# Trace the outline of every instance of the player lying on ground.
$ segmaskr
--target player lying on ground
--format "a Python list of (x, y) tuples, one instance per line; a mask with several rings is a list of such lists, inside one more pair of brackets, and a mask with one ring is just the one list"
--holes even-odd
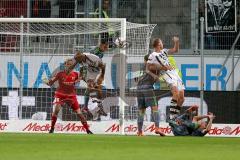
[(45, 80), (45, 83), (50, 86), (52, 86), (57, 80), (59, 84), (59, 86), (55, 92), (54, 109), (51, 119), (51, 128), (49, 132), (49, 133), (53, 133), (54, 131), (54, 127), (57, 120), (57, 116), (62, 106), (66, 104), (72, 108), (75, 113), (76, 111), (76, 113), (84, 127), (88, 135), (93, 133), (89, 130), (89, 127), (85, 118), (83, 114), (81, 113), (79, 105), (77, 100), (76, 93), (75, 84), (81, 80), (81, 78), (78, 73), (71, 70), (69, 70), (69, 67), (73, 65), (73, 63), (74, 63), (72, 59), (67, 59), (64, 63), (65, 70), (59, 72), (53, 77), (49, 80)]
[[(75, 59), (75, 63), (71, 66), (71, 68), (75, 67), (77, 63), (81, 64), (82, 66), (86, 71), (84, 75), (82, 76), (84, 81), (88, 83), (87, 84), (88, 88), (87, 88), (85, 96), (86, 96), (85, 101), (85, 109), (82, 111), (87, 112), (88, 112), (88, 116), (90, 114), (88, 109), (88, 105), (89, 97), (94, 98), (93, 101), (96, 101), (98, 104), (98, 116), (103, 115), (103, 116), (107, 116), (108, 115), (104, 112), (102, 104), (102, 97), (103, 99), (102, 92), (102, 83), (104, 79), (105, 71), (105, 65), (100, 57), (94, 54), (90, 53), (85, 53), (77, 52), (77, 53), (74, 58)], [(106, 42), (104, 49), (105, 52), (107, 49), (107, 44)], [(83, 72), (83, 70), (80, 71)]]
[[(181, 78), (180, 77), (177, 70), (175, 69), (171, 70), (163, 71), (162, 70), (161, 77), (167, 83), (171, 90), (172, 96), (172, 98), (170, 106), (170, 115), (169, 119), (171, 119), (178, 115), (180, 112), (180, 106), (181, 108), (184, 101), (184, 90), (185, 88)], [(173, 37), (174, 47), (170, 49), (165, 49), (163, 46), (162, 40), (160, 39), (155, 39), (153, 45), (154, 49), (154, 53), (159, 55), (160, 58), (157, 59), (158, 63), (162, 65), (171, 65), (169, 60), (168, 55), (176, 53), (179, 51), (179, 38), (177, 37)]]
[(144, 74), (139, 78), (137, 86), (137, 91), (138, 109), (139, 109), (138, 113), (138, 117), (137, 121), (138, 125), (138, 136), (142, 136), (143, 134), (143, 130), (142, 130), (145, 112), (147, 107), (151, 106), (153, 120), (155, 124), (155, 133), (164, 136), (164, 133), (161, 132), (159, 128), (159, 122), (160, 118), (159, 117), (158, 106), (155, 94), (154, 93), (154, 88), (153, 86), (155, 82), (159, 80), (159, 75), (162, 70), (171, 70), (172, 68), (171, 66), (165, 65), (160, 65), (157, 61), (157, 56), (155, 53), (151, 53), (153, 54), (150, 54), (146, 63), (146, 69)]
[[(189, 109), (183, 114), (176, 117), (171, 120), (169, 120), (169, 124), (171, 127), (172, 131), (175, 136), (205, 136), (210, 130), (212, 125), (213, 119), (216, 117), (211, 113), (206, 114), (208, 115), (196, 116), (192, 117), (194, 118), (190, 118), (189, 114), (198, 108), (194, 106)], [(208, 121), (206, 122), (201, 120), (206, 119), (207, 117)]]

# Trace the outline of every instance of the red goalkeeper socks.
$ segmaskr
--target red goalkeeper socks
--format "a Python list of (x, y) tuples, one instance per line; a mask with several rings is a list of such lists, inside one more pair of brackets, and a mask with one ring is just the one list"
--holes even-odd
[(57, 116), (53, 115), (52, 114), (51, 121), (51, 129), (53, 129), (57, 120)]
[(84, 122), (82, 123), (84, 128), (86, 131), (89, 130), (89, 124), (88, 126), (87, 122)]
[(87, 122), (83, 122), (85, 123), (82, 123), (84, 128), (85, 128), (85, 129), (88, 135), (89, 134), (93, 134), (89, 129), (89, 124), (88, 126)]

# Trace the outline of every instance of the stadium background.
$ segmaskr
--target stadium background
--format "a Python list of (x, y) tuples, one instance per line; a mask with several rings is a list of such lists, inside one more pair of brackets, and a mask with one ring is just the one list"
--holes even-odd
[[(24, 17), (39, 18), (75, 18), (73, 17), (88, 18), (100, 17), (107, 18), (125, 18), (130, 22), (153, 24), (158, 24), (154, 30), (152, 38), (161, 37), (163, 40), (166, 48), (170, 48), (172, 44), (171, 38), (176, 34), (180, 37), (181, 46), (180, 54), (175, 56), (179, 68), (184, 71), (183, 79), (188, 90), (186, 95), (189, 97), (199, 97), (200, 84), (199, 75), (200, 73), (199, 62), (193, 62), (192, 58), (199, 59), (200, 45), (200, 17), (204, 16), (205, 4), (204, 0), (145, 0), (0, 0), (0, 17), (20, 17), (22, 14)], [(221, 81), (221, 91), (217, 91), (216, 84), (216, 73), (221, 67), (227, 55), (231, 53), (231, 48), (239, 31), (240, 21), (240, 15), (239, 11), (240, 1), (237, 0), (237, 32), (215, 33), (204, 33), (204, 49), (205, 59), (210, 59), (206, 66), (209, 65), (209, 70), (205, 75), (210, 79), (206, 79), (204, 99), (208, 106), (208, 110), (214, 112), (217, 116), (215, 123), (229, 123), (238, 124), (240, 121), (238, 114), (240, 111), (239, 97), (240, 83), (240, 76), (238, 71), (239, 65), (238, 61), (240, 56), (239, 47), (240, 49), (240, 40), (233, 49), (234, 55), (233, 57), (237, 63), (237, 67), (233, 69), (235, 76), (233, 81), (226, 81), (227, 78), (232, 76), (231, 60), (229, 57), (229, 61), (224, 67), (226, 74), (224, 78), (225, 82)], [(5, 50), (3, 45), (11, 45), (10, 41), (14, 40), (14, 37), (5, 37), (1, 36), (1, 49), (1, 53), (11, 52), (11, 50)], [(8, 106), (3, 104), (1, 98), (0, 103), (0, 119), (7, 120)], [(6, 88), (10, 87), (5, 83), (1, 83), (1, 97), (9, 95)], [(44, 111), (49, 111), (46, 119), (50, 119), (50, 114), (51, 106), (44, 106)], [(29, 119), (33, 110), (28, 111), (27, 106), (24, 115)], [(164, 84), (160, 84), (155, 87), (165, 90)], [(101, 15), (96, 13), (97, 9), (104, 11)], [(65, 116), (65, 120), (75, 120), (73, 117), (69, 118)], [(43, 99), (40, 101), (47, 101), (52, 102), (51, 97), (47, 100)], [(33, 92), (27, 94), (30, 96), (35, 94), (33, 89)], [(54, 96), (52, 91), (47, 94)], [(1, 80), (7, 77), (0, 76)], [(80, 89), (78, 93), (84, 93)], [(197, 74), (193, 75), (196, 70)], [(77, 3), (77, 8), (74, 7)], [(43, 93), (47, 93), (45, 90)], [(70, 112), (68, 110), (64, 112)]]

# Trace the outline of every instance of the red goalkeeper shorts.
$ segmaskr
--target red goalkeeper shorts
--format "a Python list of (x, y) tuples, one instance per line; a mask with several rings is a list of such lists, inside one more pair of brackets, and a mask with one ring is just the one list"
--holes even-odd
[(67, 104), (75, 111), (79, 109), (80, 107), (79, 108), (79, 103), (78, 103), (76, 95), (65, 95), (57, 93), (55, 93), (55, 99), (54, 104), (61, 104), (59, 105)]

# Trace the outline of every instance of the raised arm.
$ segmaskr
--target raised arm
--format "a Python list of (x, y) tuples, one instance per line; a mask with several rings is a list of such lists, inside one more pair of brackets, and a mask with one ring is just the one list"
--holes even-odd
[(147, 63), (146, 66), (146, 70), (151, 71), (151, 70), (155, 70), (159, 71), (164, 70), (165, 71), (174, 69), (173, 68), (173, 67), (169, 65), (163, 65), (157, 64), (153, 63), (155, 64), (149, 63)]
[(159, 78), (159, 75), (153, 73), (152, 71), (157, 71), (166, 70), (170, 70), (173, 68), (171, 66), (165, 65), (155, 64), (147, 63), (146, 66), (146, 73), (147, 73), (151, 76), (156, 80), (160, 79)]
[(105, 70), (106, 66), (104, 63), (100, 62), (99, 64), (98, 62), (98, 66), (101, 70), (97, 76), (96, 79), (97, 84), (100, 85), (101, 85), (104, 79), (105, 74)]
[(211, 129), (213, 120), (215, 117), (211, 112), (210, 115), (208, 115), (209, 120), (205, 130), (203, 131), (205, 132), (209, 132)]
[(100, 68), (103, 75), (104, 76), (105, 75), (105, 71), (106, 65), (104, 63), (100, 62), (99, 64), (98, 62), (98, 67)]
[(45, 78), (44, 80), (43, 78), (43, 81), (46, 85), (51, 86), (58, 80), (58, 73), (50, 79), (49, 80)]
[(159, 76), (153, 73), (152, 74), (152, 70), (156, 70), (156, 66), (153, 64), (148, 64), (147, 62), (146, 67), (146, 68), (145, 72), (151, 76), (154, 80), (158, 80), (159, 78)]
[(203, 115), (201, 116), (194, 116), (193, 118), (193, 122), (196, 122), (205, 118), (208, 118), (210, 116), (208, 115)]
[(178, 52), (179, 50), (179, 38), (177, 37), (173, 37), (174, 47), (168, 50), (168, 54), (173, 54)]

